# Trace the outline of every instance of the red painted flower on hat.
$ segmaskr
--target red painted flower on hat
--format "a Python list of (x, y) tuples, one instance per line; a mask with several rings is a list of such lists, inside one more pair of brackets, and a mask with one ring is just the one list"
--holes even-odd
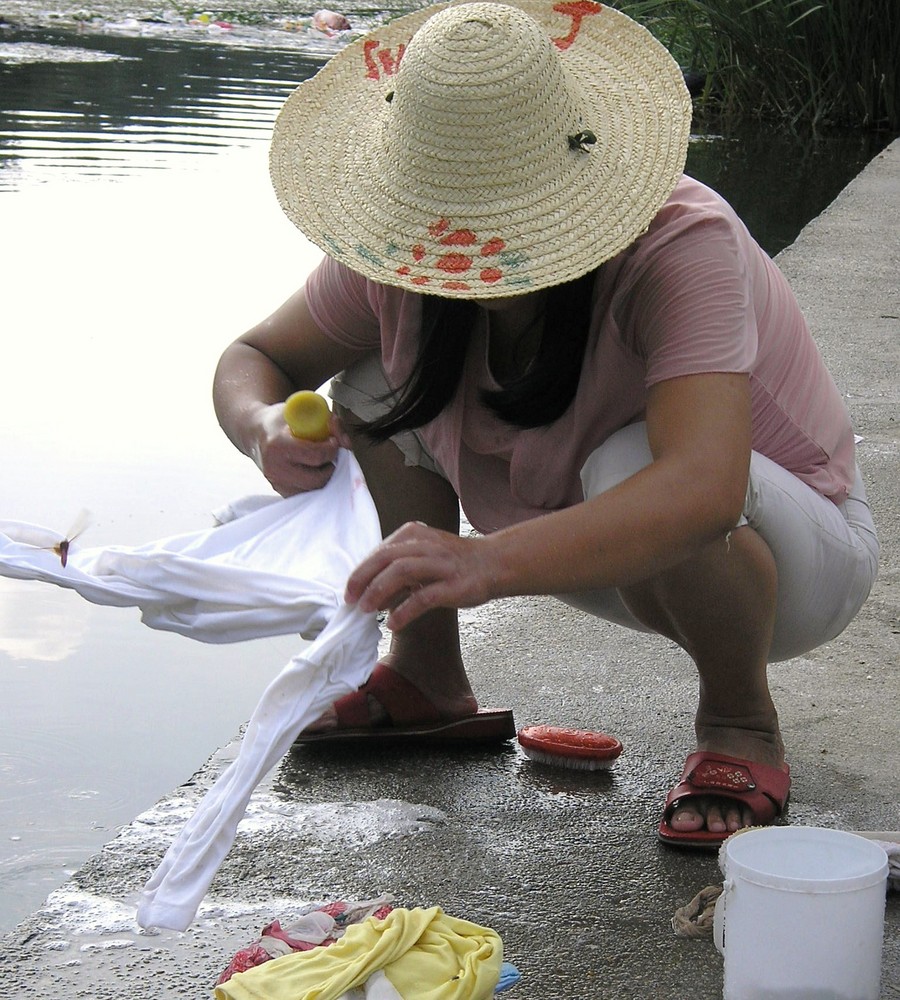
[[(413, 244), (410, 249), (410, 254), (415, 265), (422, 266), (428, 257), (434, 258), (432, 267), (447, 277), (439, 283), (443, 290), (466, 291), (484, 285), (490, 285), (504, 279), (501, 256), (506, 248), (506, 243), (499, 235), (483, 240), (473, 230), (466, 228), (453, 228), (450, 220), (443, 216), (427, 227), (428, 235), (433, 243), (430, 252), (425, 242)], [(419, 287), (432, 283), (432, 278), (425, 274), (417, 273), (413, 266), (403, 265), (397, 268), (397, 274)], [(518, 256), (512, 263), (521, 263), (524, 258)]]

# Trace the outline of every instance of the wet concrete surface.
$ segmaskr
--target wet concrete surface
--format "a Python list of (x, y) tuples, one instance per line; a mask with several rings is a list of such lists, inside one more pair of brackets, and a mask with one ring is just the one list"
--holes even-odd
[[(550, 599), (518, 599), (462, 614), (464, 651), (481, 704), (512, 706), (519, 726), (538, 722), (606, 730), (621, 739), (626, 750), (608, 773), (565, 770), (529, 762), (514, 743), (497, 750), (296, 749), (260, 785), (237, 839), (191, 928), (185, 933), (140, 931), (133, 922), (137, 893), (206, 789), (237, 752), (236, 742), (213, 755), (191, 780), (133, 822), (0, 943), (0, 998), (202, 997), (233, 954), (273, 918), (287, 919), (305, 902), (393, 893), (402, 906), (434, 906), (495, 928), (523, 979), (508, 995), (526, 1000), (549, 997), (712, 998), (722, 995), (722, 962), (710, 939), (677, 939), (669, 923), (674, 911), (703, 887), (722, 882), (715, 855), (677, 851), (658, 845), (654, 833), (664, 798), (691, 747), (697, 681), (689, 660), (672, 644), (596, 621)], [(883, 546), (882, 574), (865, 609), (841, 637), (809, 655), (771, 667), (770, 678), (794, 775), (789, 822), (851, 830), (900, 830), (900, 777), (897, 770), (900, 628), (900, 493), (897, 371), (900, 347), (900, 150), (900, 140), (886, 149), (780, 257), (855, 418), (862, 464)], [(886, 912), (882, 998), (900, 997), (900, 899), (891, 892)]]

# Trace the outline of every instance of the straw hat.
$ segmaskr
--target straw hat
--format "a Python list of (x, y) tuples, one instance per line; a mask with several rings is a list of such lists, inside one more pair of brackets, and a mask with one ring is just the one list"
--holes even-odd
[(682, 176), (692, 109), (681, 71), (666, 49), (632, 18), (591, 0), (558, 3), (517, 0), (511, 3), (462, 2), (432, 6), (400, 18), (350, 44), (288, 98), (276, 122), (270, 155), (271, 177), (282, 209), (301, 231), (328, 254), (377, 282), (450, 297), (487, 298), (519, 294), (570, 280), (592, 270), (630, 245), (648, 226)]

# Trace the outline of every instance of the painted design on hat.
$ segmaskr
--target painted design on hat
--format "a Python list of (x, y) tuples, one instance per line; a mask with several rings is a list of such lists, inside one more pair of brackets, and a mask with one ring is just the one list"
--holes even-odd
[(356, 244), (354, 248), (359, 257), (376, 267), (384, 267), (384, 263), (380, 256), (362, 244)]
[(327, 252), (336, 258), (340, 258), (344, 256), (344, 249), (340, 242), (328, 233), (323, 233), (321, 238), (328, 248)]
[(377, 38), (365, 41), (362, 50), (366, 78), (377, 81), (384, 76), (392, 76), (397, 72), (406, 49), (406, 43), (399, 43), (395, 51), (389, 48), (382, 48), (381, 43)]
[(415, 268), (428, 258), (433, 258), (432, 268), (446, 276), (440, 283), (441, 289), (453, 291), (466, 291), (476, 287), (504, 282), (522, 286), (531, 283), (526, 276), (507, 275), (506, 271), (522, 266), (528, 259), (524, 252), (508, 252), (505, 240), (496, 235), (483, 240), (470, 228), (452, 228), (451, 220), (442, 217), (428, 226), (428, 236), (434, 245), (430, 251), (424, 242), (416, 242), (408, 249), (414, 263), (400, 265), (395, 272), (419, 288), (432, 284), (432, 278)]
[(587, 17), (599, 14), (604, 6), (594, 0), (564, 0), (564, 2), (554, 4), (552, 9), (556, 12), (570, 18), (572, 22), (569, 33), (565, 37), (552, 39), (553, 43), (562, 51), (572, 47), (580, 31), (583, 21)]
[[(362, 52), (366, 78), (377, 82), (385, 76), (393, 76), (398, 70), (406, 49), (406, 43), (399, 43), (395, 50), (382, 47), (379, 39), (369, 39), (364, 42)], [(576, 40), (585, 18), (599, 14), (604, 6), (595, 0), (563, 0), (552, 5), (552, 10), (572, 20), (568, 34), (562, 37), (552, 39), (553, 44), (562, 51), (571, 47)]]

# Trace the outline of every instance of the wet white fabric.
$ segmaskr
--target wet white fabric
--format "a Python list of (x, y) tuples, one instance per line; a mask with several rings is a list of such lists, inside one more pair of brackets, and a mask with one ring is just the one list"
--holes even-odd
[(376, 660), (379, 630), (374, 616), (363, 614), (355, 608), (344, 604), (311, 646), (290, 661), (265, 691), (244, 734), (238, 757), (215, 782), (167, 852), (158, 868), (145, 886), (137, 914), (138, 924), (181, 930), (188, 928), (221, 862), (228, 853), (253, 790), (264, 775), (286, 754), (297, 734), (316, 718), (339, 697), (356, 689), (369, 677)]
[(350, 452), (342, 451), (333, 477), (323, 490), (283, 499), (275, 495), (247, 497), (217, 512), (221, 525), (132, 547), (81, 548), (72, 543), (65, 568), (53, 548), (62, 540), (59, 532), (24, 522), (0, 521), (0, 575), (27, 580), (39, 580), (74, 590), (94, 604), (140, 607), (143, 622), (152, 628), (173, 631), (207, 643), (225, 643), (278, 634), (299, 634), (306, 638), (316, 637), (339, 609), (348, 573), (382, 538), (375, 509), (358, 465)]
[(324, 489), (291, 498), (252, 498), (231, 506), (228, 523), (205, 531), (181, 535), (136, 548), (115, 547), (70, 551), (65, 568), (52, 549), (61, 539), (48, 529), (17, 522), (0, 522), (0, 574), (23, 579), (41, 580), (70, 588), (96, 604), (141, 607), (144, 623), (208, 642), (227, 642), (275, 634), (300, 633), (313, 642), (289, 661), (265, 691), (250, 720), (236, 759), (212, 786), (147, 883), (138, 910), (138, 923), (184, 931), (191, 922), (218, 868), (230, 848), (252, 792), (263, 776), (283, 757), (298, 734), (338, 698), (364, 684), (375, 665), (380, 634), (376, 618), (342, 602), (347, 575), (381, 539), (378, 516), (357, 462), (349, 452), (341, 452), (333, 478)]

